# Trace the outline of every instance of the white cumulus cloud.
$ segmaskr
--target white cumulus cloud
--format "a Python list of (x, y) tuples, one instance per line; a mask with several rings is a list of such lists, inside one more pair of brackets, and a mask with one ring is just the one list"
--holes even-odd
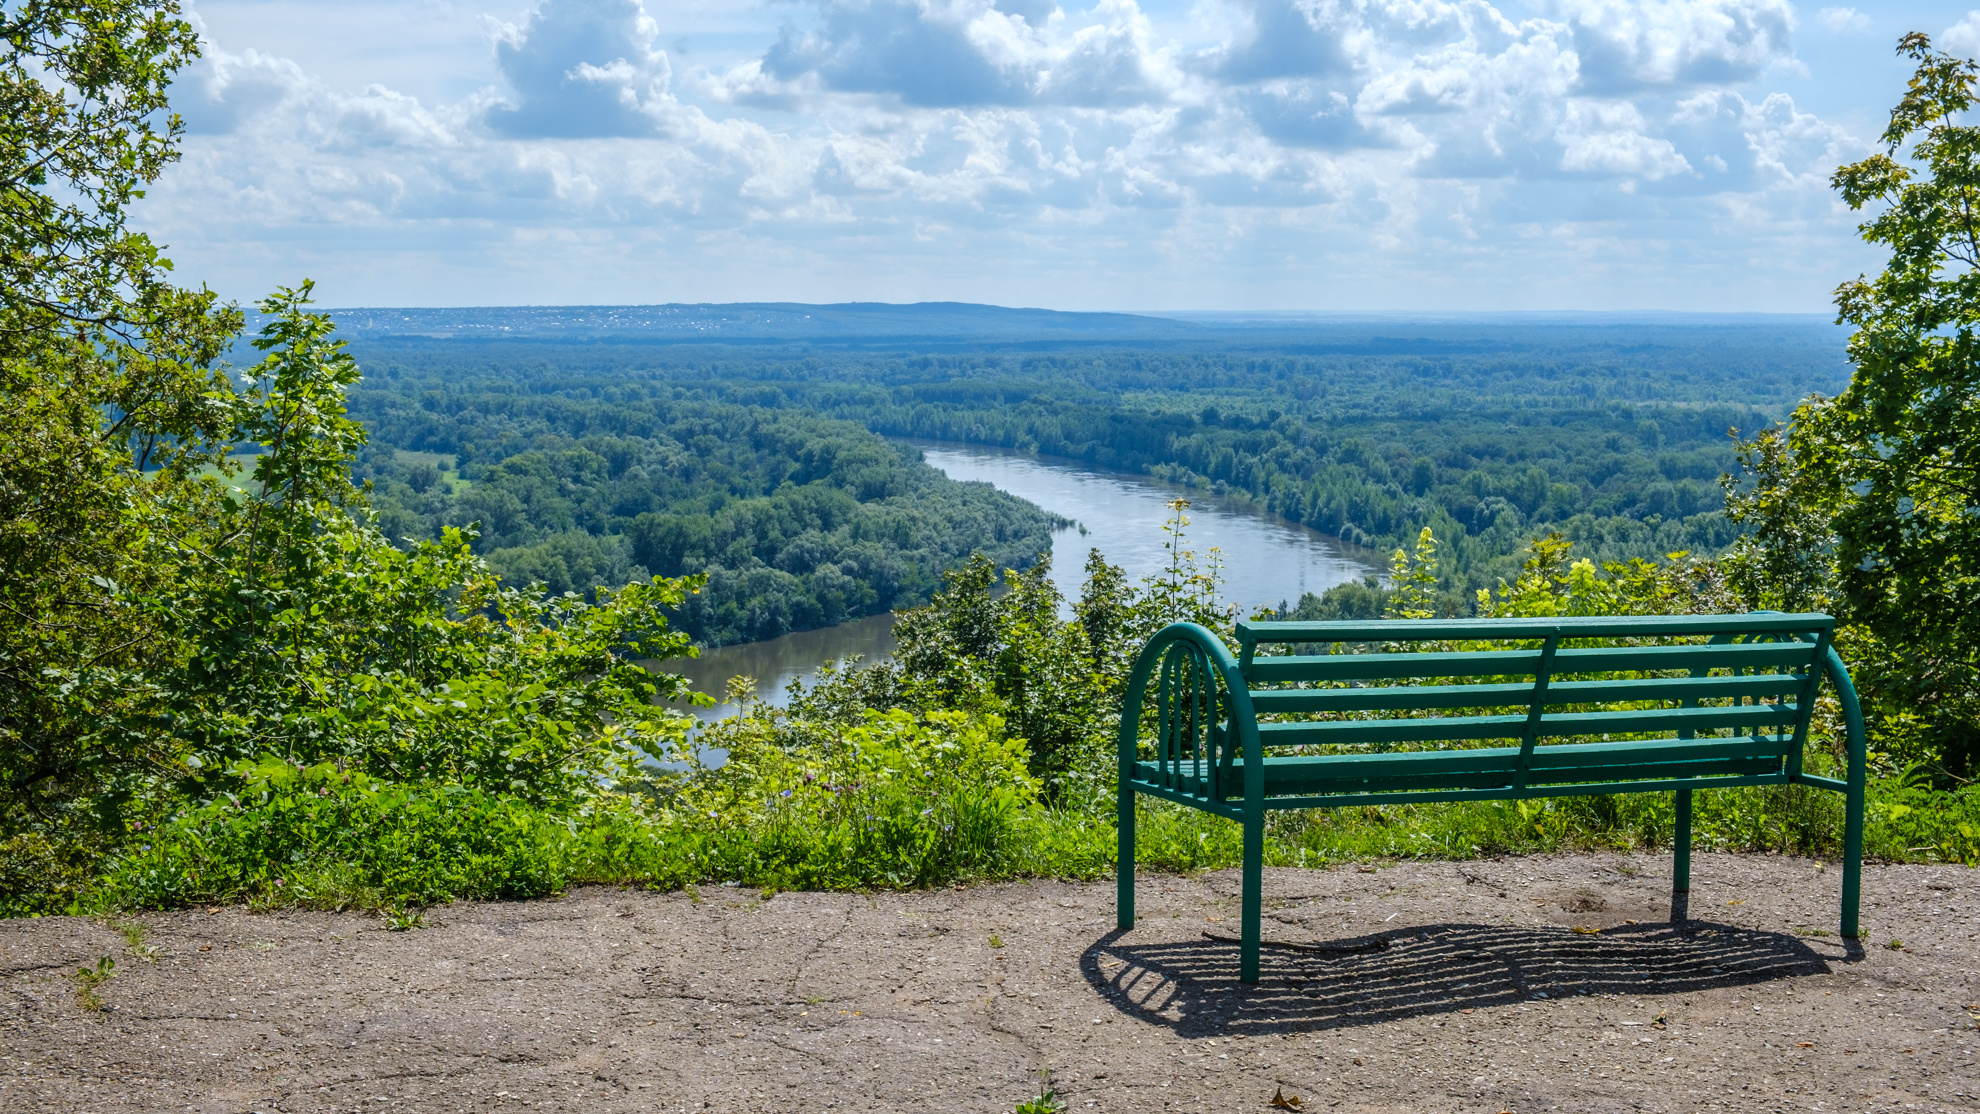
[[(1793, 64), (1794, 10), (1783, 0), (1555, 0), (1518, 19), (1486, 0), (1204, 0), (1185, 17), (1156, 16), (1130, 0), (1074, 8), (1048, 0), (809, 0), (779, 11), (753, 47), (709, 56), (641, 0), (544, 0), (512, 24), (491, 24), (482, 89), (427, 103), (388, 86), (336, 89), (298, 63), (211, 30), (206, 58), (176, 88), (190, 133), (185, 160), (147, 201), (146, 217), (183, 260), (205, 260), (259, 290), (299, 267), (342, 274), (400, 301), (443, 302), (442, 289), (483, 290), (451, 300), (652, 300), (665, 297), (946, 296), (1040, 303), (1034, 282), (1062, 283), (1066, 304), (1205, 304), (1206, 281), (1232, 299), (1335, 288), (1405, 299), (1496, 265), (1548, 275), (1653, 227), (1666, 243), (1642, 258), (1754, 258), (1741, 244), (1770, 235), (1769, 213), (1793, 225), (1800, 253), (1846, 251), (1849, 218), (1831, 211), (1826, 175), (1865, 148), (1840, 127), (1806, 112), (1767, 82)], [(1728, 236), (1725, 214), (1737, 211), (1749, 232)], [(1667, 242), (1696, 234), (1691, 257)]]
[(1971, 58), (1980, 56), (1980, 10), (1974, 10), (1945, 30), (1936, 40), (1935, 45), (1947, 52)]
[(1816, 13), (1815, 23), (1830, 34), (1843, 34), (1867, 31), (1871, 28), (1872, 22), (1869, 16), (1852, 7), (1824, 7)]
[(1754, 79), (1772, 64), (1790, 60), (1794, 12), (1788, 0), (1565, 0), (1558, 6), (1572, 30), (1584, 88), (1598, 91), (1623, 92), (1648, 88), (1730, 83)]

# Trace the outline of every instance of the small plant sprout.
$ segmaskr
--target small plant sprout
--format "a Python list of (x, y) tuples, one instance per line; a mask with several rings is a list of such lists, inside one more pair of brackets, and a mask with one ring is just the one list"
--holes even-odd
[(81, 967), (73, 978), (77, 985), (77, 995), (80, 1006), (91, 1011), (100, 1011), (105, 1007), (97, 992), (98, 988), (116, 976), (114, 960), (108, 956), (102, 956), (93, 968)]
[(155, 965), (157, 959), (163, 952), (159, 945), (145, 943), (148, 927), (142, 921), (128, 920), (119, 923), (115, 926), (124, 937), (127, 953), (144, 961)]
[(423, 917), (423, 912), (410, 906), (384, 910), (388, 931), (401, 932), (419, 929), (426, 927)]
[(1905, 946), (1903, 941), (1897, 938), (1893, 938), (1885, 945), (1889, 950), (1898, 951), (1903, 950)]
[(1039, 1072), (1040, 1080), (1040, 1092), (1035, 1098), (1019, 1104), (1015, 1108), (1013, 1114), (1062, 1114), (1067, 1108), (1064, 1100), (1057, 1096), (1051, 1085), (1051, 1071), (1047, 1069)]
[(989, 934), (988, 941), (989, 947), (993, 949), (1000, 949), (1005, 946), (999, 934), (993, 932)]

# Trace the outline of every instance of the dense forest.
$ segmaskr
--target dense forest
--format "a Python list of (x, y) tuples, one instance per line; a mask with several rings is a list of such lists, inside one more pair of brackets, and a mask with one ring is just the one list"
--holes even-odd
[(386, 380), (355, 393), (353, 412), (364, 419), (372, 438), (355, 471), (371, 484), (371, 505), (385, 535), (411, 543), (439, 537), (446, 526), (477, 526), (476, 548), (507, 583), (542, 582), (551, 592), (584, 592), (659, 576), (705, 575), (707, 584), (672, 614), (676, 628), (709, 645), (761, 639), (924, 603), (946, 570), (981, 552), (1006, 567), (1024, 568), (1049, 548), (1051, 520), (1034, 506), (981, 484), (958, 483), (857, 425), (798, 412), (724, 403), (669, 389), (599, 389), (591, 382), (545, 384), (523, 393), (502, 379)]
[[(1046, 454), (1250, 498), (1276, 513), (1357, 544), (1393, 550), (1429, 526), (1447, 554), (1442, 567), (1449, 607), (1469, 608), (1476, 589), (1516, 575), (1519, 550), (1533, 536), (1558, 531), (1596, 561), (1722, 551), (1740, 532), (1725, 516), (1720, 477), (1734, 470), (1734, 437), (1772, 427), (1807, 392), (1834, 389), (1847, 378), (1832, 328), (1818, 321), (1756, 319), (1729, 323), (1309, 322), (1188, 331), (1184, 323), (1148, 319), (1148, 336), (1122, 339), (1115, 315), (1102, 342), (1027, 335), (1025, 319), (1009, 321), (1010, 334), (825, 342), (808, 337), (777, 344), (687, 344), (599, 331), (589, 343), (573, 342), (571, 324), (531, 337), (532, 311), (513, 311), (522, 340), (483, 341), (476, 332), (439, 338), (385, 332), (372, 311), (354, 311), (369, 379), (354, 404), (383, 446), (477, 460), (521, 442), (483, 434), (476, 384), (500, 381), (504, 412), (538, 407), (569, 429), (582, 422), (570, 399), (598, 408), (658, 399), (840, 417), (887, 436), (981, 443)], [(673, 531), (721, 530), (713, 509), (674, 509)], [(370, 398), (418, 399), (418, 413), (383, 421)], [(627, 542), (555, 543), (583, 552), (628, 553)], [(421, 311), (423, 328), (446, 330), (450, 311)], [(596, 514), (584, 526), (599, 538), (619, 531)], [(543, 565), (497, 557), (496, 566), (521, 572)], [(491, 309), (458, 313), (485, 330)], [(956, 307), (932, 307), (945, 327)], [(474, 412), (464, 425), (440, 413)], [(585, 568), (620, 569), (601, 558)]]

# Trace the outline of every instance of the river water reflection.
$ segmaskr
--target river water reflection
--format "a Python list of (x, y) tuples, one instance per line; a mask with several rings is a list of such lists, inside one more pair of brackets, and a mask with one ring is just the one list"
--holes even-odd
[[(1077, 462), (1027, 456), (987, 447), (916, 441), (926, 461), (957, 480), (985, 482), (1077, 523), (1053, 534), (1053, 580), (1067, 600), (1078, 598), (1087, 552), (1095, 547), (1136, 581), (1166, 568), (1164, 525), (1171, 513), (1167, 503), (1179, 497), (1190, 500), (1187, 546), (1205, 560), (1212, 546), (1222, 551), (1225, 596), (1247, 609), (1286, 601), (1379, 571), (1379, 555), (1232, 500), (1165, 484), (1144, 476), (1100, 471)], [(731, 676), (754, 676), (759, 696), (781, 706), (790, 680), (814, 676), (821, 663), (856, 655), (867, 661), (882, 659), (894, 649), (891, 614), (830, 628), (704, 651), (700, 658), (671, 661), (664, 668), (685, 674), (694, 689), (722, 699)], [(733, 704), (696, 710), (705, 719), (733, 713)]]

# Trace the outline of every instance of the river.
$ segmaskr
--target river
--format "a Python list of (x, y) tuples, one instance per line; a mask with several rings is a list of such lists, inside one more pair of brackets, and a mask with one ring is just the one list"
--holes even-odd
[[(1078, 462), (1036, 457), (980, 446), (915, 441), (927, 462), (957, 480), (986, 482), (1076, 523), (1053, 534), (1053, 581), (1068, 601), (1078, 598), (1088, 549), (1096, 549), (1135, 580), (1155, 575), (1168, 565), (1163, 526), (1172, 513), (1168, 504), (1177, 497), (1189, 500), (1186, 546), (1205, 561), (1214, 546), (1224, 561), (1224, 596), (1247, 609), (1277, 604), (1379, 571), (1379, 555), (1264, 512), (1243, 502), (1161, 483), (1146, 476), (1100, 471)], [(722, 699), (731, 676), (755, 677), (758, 695), (780, 706), (791, 680), (814, 677), (821, 663), (857, 655), (868, 662), (886, 657), (894, 647), (892, 615), (882, 615), (830, 628), (704, 651), (699, 658), (671, 660), (663, 668), (684, 674), (695, 689)], [(696, 710), (705, 719), (733, 713), (733, 704)]]

